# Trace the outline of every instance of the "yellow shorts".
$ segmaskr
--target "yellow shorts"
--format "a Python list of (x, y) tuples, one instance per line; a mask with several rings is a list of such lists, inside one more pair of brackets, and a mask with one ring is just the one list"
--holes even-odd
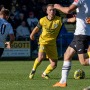
[(39, 52), (44, 52), (46, 54), (47, 58), (49, 58), (57, 60), (58, 58), (57, 47), (54, 45), (40, 45), (39, 48)]

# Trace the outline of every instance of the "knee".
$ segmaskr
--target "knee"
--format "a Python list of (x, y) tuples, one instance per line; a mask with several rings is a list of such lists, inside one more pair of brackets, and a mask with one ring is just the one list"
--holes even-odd
[(89, 65), (88, 60), (82, 60), (84, 59), (80, 60), (81, 65), (86, 66), (88, 66)]

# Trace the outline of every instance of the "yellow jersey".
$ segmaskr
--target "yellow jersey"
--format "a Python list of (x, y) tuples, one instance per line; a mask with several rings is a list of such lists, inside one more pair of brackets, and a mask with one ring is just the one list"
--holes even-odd
[(55, 45), (56, 43), (56, 39), (59, 33), (61, 26), (62, 26), (61, 17), (57, 16), (55, 16), (53, 20), (49, 20), (46, 16), (44, 17), (39, 20), (39, 24), (36, 26), (41, 27), (42, 32), (39, 38), (39, 44), (45, 45), (46, 44), (51, 45)]

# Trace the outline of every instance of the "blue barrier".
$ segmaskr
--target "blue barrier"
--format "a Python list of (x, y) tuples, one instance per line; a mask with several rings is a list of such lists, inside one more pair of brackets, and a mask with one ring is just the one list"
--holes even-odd
[(58, 56), (61, 57), (62, 57), (66, 49), (71, 42), (73, 38), (74, 34), (73, 36), (73, 33), (68, 33), (66, 34), (61, 34), (57, 40), (57, 46)]

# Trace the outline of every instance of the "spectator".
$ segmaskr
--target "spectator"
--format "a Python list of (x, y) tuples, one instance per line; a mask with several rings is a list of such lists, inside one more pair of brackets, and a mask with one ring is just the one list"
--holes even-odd
[(19, 6), (17, 0), (12, 0), (11, 5), (11, 6), (15, 6), (17, 9)]
[(25, 39), (29, 38), (30, 33), (25, 21), (22, 21), (21, 25), (18, 26), (16, 30), (16, 40), (27, 40)]
[(1, 5), (0, 6), (0, 10), (4, 8), (5, 8), (3, 4)]
[(38, 4), (36, 0), (30, 0), (28, 6), (29, 4), (28, 8), (29, 6), (29, 10), (36, 11), (37, 11)]
[(41, 3), (42, 7), (43, 5), (47, 5), (49, 2), (49, 0), (38, 0), (39, 6)]
[(34, 12), (32, 11), (30, 12), (29, 13), (29, 17), (27, 18), (27, 22), (31, 30), (32, 31), (37, 24), (38, 23), (38, 19), (34, 16)]
[(41, 9), (38, 16), (40, 20), (40, 18), (46, 16), (46, 5), (43, 5), (41, 8)]
[(11, 23), (12, 26), (14, 31), (14, 35), (16, 36), (16, 29), (18, 25), (18, 22), (15, 18), (13, 14), (10, 14), (10, 18), (9, 18), (8, 22)]
[(0, 0), (0, 5), (4, 5), (4, 7), (10, 9), (10, 4), (12, 0), (6, 0), (8, 1), (4, 0)]
[(12, 13), (17, 20), (19, 16), (19, 10), (17, 10), (15, 6), (12, 6), (10, 12), (11, 15)]
[(28, 16), (28, 9), (26, 5), (22, 5), (20, 12), (24, 14), (25, 18), (29, 17)]
[(20, 25), (22, 21), (26, 21), (24, 14), (25, 13), (19, 13), (18, 24), (19, 25)]

